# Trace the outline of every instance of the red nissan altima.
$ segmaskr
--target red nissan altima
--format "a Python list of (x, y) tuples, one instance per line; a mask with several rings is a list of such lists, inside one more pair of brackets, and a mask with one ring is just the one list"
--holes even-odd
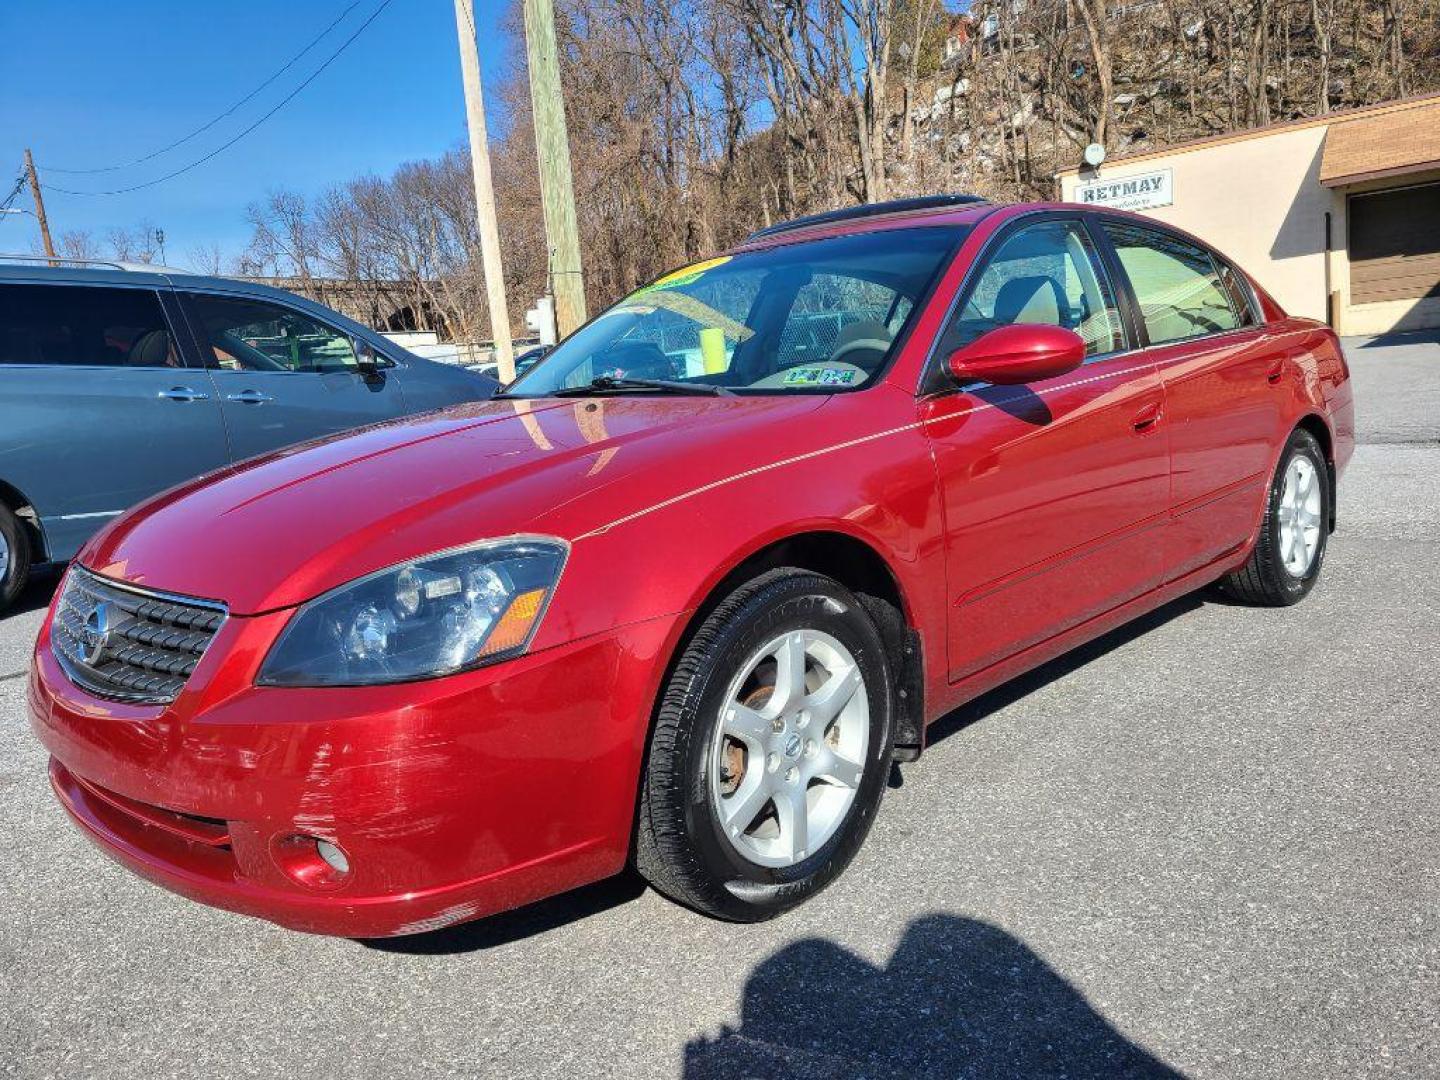
[(38, 639), (28, 701), (59, 801), (103, 851), (146, 878), (197, 900), (309, 931), (364, 937), (415, 933), (496, 912), (634, 867), (663, 894), (721, 919), (762, 920), (800, 903), (841, 874), (872, 826), (892, 760), (919, 757), (929, 722), (985, 690), (1183, 593), (1214, 584), (1253, 605), (1292, 605), (1315, 585), (1335, 521), (1336, 479), (1353, 449), (1352, 392), (1336, 337), (1321, 323), (1289, 316), (1234, 264), (1190, 235), (1137, 216), (1062, 204), (995, 206), (955, 195), (868, 207), (773, 226), (726, 254), (670, 273), (602, 313), (494, 400), (385, 424), (252, 460), (154, 498), (95, 537), (68, 572)]

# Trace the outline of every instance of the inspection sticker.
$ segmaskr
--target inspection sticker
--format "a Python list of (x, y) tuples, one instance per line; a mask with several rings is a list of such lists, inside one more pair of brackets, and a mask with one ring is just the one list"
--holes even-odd
[(784, 385), (799, 386), (838, 386), (849, 385), (854, 382), (858, 372), (852, 369), (820, 367), (802, 367), (790, 368), (785, 374), (783, 380)]

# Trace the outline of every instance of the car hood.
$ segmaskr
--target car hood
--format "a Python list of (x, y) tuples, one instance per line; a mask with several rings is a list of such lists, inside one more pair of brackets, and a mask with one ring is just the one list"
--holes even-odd
[(823, 407), (827, 397), (633, 397), (573, 399), (502, 399), (463, 405), (281, 450), (196, 479), (142, 504), (95, 537), (78, 558), (85, 566), (112, 578), (165, 591), (222, 601), (236, 614), (253, 614), (294, 605), (374, 570), (461, 544), (532, 531), (539, 521), (546, 533), (568, 540), (638, 513), (667, 499), (770, 461), (807, 438), (797, 420)]

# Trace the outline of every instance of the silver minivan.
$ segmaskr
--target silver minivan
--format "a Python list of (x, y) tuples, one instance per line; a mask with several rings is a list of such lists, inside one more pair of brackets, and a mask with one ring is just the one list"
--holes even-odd
[(492, 396), (498, 384), (486, 376), (416, 357), (360, 324), (302, 297), (253, 283), (143, 268), (0, 263), (0, 613), (16, 598), (34, 564), (67, 561), (96, 529), (139, 501), (188, 478), (284, 445), (394, 417)]

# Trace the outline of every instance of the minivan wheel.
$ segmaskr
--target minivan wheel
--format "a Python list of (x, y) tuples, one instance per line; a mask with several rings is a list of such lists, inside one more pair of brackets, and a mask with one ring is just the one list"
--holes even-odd
[(801, 903), (839, 875), (862, 845), (883, 794), (892, 752), (894, 704), (890, 664), (879, 632), (856, 597), (834, 580), (801, 569), (783, 568), (766, 573), (731, 593), (705, 620), (678, 660), (660, 703), (642, 782), (636, 852), (638, 870), (658, 891), (703, 913), (740, 922), (767, 919)]
[(1270, 485), (1266, 511), (1257, 542), (1244, 566), (1221, 581), (1224, 592), (1246, 603), (1267, 606), (1284, 606), (1296, 603), (1307, 595), (1321, 572), (1331, 517), (1329, 467), (1320, 445), (1310, 432), (1297, 428), (1288, 441)]
[(8, 609), (25, 585), (30, 567), (30, 549), (25, 527), (8, 507), (0, 504), (0, 614)]

